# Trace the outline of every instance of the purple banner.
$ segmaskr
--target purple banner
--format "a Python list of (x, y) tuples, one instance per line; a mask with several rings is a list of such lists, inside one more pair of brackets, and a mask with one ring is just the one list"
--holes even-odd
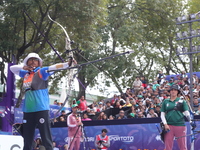
[[(164, 150), (164, 145), (160, 138), (160, 136), (157, 128), (155, 123), (150, 123), (146, 124), (131, 124), (117, 125), (95, 126), (86, 126), (84, 127), (85, 133), (85, 142), (81, 142), (81, 150), (84, 150), (84, 144), (87, 150), (95, 149), (94, 143), (96, 135), (101, 134), (101, 130), (105, 127), (108, 131), (108, 133), (111, 143), (109, 150), (141, 150)], [(63, 150), (63, 146), (68, 143), (68, 128), (66, 127), (62, 127), (60, 128), (52, 128), (51, 127), (53, 140), (56, 141), (57, 145), (60, 149), (61, 150)], [(196, 136), (195, 143), (195, 150), (200, 150), (200, 145), (199, 147), (200, 139), (200, 135), (196, 133), (195, 138)], [(191, 136), (187, 136), (187, 144), (189, 150), (191, 144), (190, 140)], [(175, 140), (173, 150), (177, 150), (178, 148), (177, 142)], [(190, 128), (188, 122), (187, 125), (187, 134), (190, 134)], [(200, 130), (200, 122), (196, 122), (197, 126), (196, 130)], [(34, 138), (40, 137), (40, 136), (37, 129), (36, 133), (36, 137)]]

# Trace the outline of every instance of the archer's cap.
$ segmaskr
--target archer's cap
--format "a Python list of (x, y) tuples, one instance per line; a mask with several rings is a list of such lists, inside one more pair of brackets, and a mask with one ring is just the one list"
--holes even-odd
[(27, 57), (23, 60), (24, 66), (27, 66), (27, 63), (28, 59), (33, 58), (37, 58), (39, 61), (41, 67), (42, 65), (43, 60), (42, 62), (42, 60), (37, 53), (29, 53)]
[(170, 92), (173, 88), (174, 89), (179, 91), (179, 86), (175, 84), (174, 84), (170, 87)]

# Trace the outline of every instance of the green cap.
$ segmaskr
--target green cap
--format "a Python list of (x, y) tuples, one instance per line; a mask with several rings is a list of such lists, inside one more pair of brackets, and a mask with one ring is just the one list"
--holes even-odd
[(77, 104), (73, 104), (72, 107), (72, 108), (77, 107), (79, 106)]
[(137, 94), (138, 98), (142, 98), (144, 96), (140, 95), (138, 95)]
[(130, 113), (130, 116), (135, 117), (135, 114), (134, 113)]

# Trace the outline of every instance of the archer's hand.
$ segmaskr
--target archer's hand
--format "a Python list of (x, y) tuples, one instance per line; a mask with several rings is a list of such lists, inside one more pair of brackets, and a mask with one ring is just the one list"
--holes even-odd
[(25, 66), (24, 65), (23, 70), (32, 71), (34, 70), (34, 68), (29, 66)]
[(76, 65), (77, 63), (77, 61), (71, 57), (70, 58), (68, 63), (69, 67), (73, 64)]
[(77, 62), (75, 59), (74, 59), (72, 60), (73, 64), (75, 64), (76, 66)]
[(170, 129), (170, 128), (166, 123), (164, 126), (166, 131), (169, 131)]
[(84, 123), (80, 122), (79, 121), (78, 126), (83, 126), (83, 124)]

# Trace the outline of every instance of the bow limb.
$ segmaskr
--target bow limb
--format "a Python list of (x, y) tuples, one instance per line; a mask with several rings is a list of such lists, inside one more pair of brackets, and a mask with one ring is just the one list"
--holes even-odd
[(53, 22), (60, 26), (63, 30), (66, 36), (66, 38), (70, 44), (70, 39), (68, 34), (64, 27), (59, 23), (51, 18), (49, 14), (48, 13), (48, 18)]
[[(68, 87), (66, 97), (62, 105), (59, 109), (54, 115), (54, 120), (57, 115), (63, 108), (66, 104), (71, 94), (72, 83), (75, 76), (74, 75), (73, 69), (71, 69), (70, 71), (69, 69), (68, 78)], [(51, 18), (49, 14), (48, 13), (48, 18), (53, 22), (60, 26), (64, 32), (66, 37), (65, 39), (66, 41), (65, 49), (70, 51), (69, 54), (69, 55), (71, 59), (72, 60), (68, 60), (71, 61), (73, 62), (73, 52), (69, 50), (71, 50), (71, 41), (67, 32), (63, 26), (59, 23), (55, 21)], [(73, 63), (72, 62), (71, 66), (75, 65)]]

